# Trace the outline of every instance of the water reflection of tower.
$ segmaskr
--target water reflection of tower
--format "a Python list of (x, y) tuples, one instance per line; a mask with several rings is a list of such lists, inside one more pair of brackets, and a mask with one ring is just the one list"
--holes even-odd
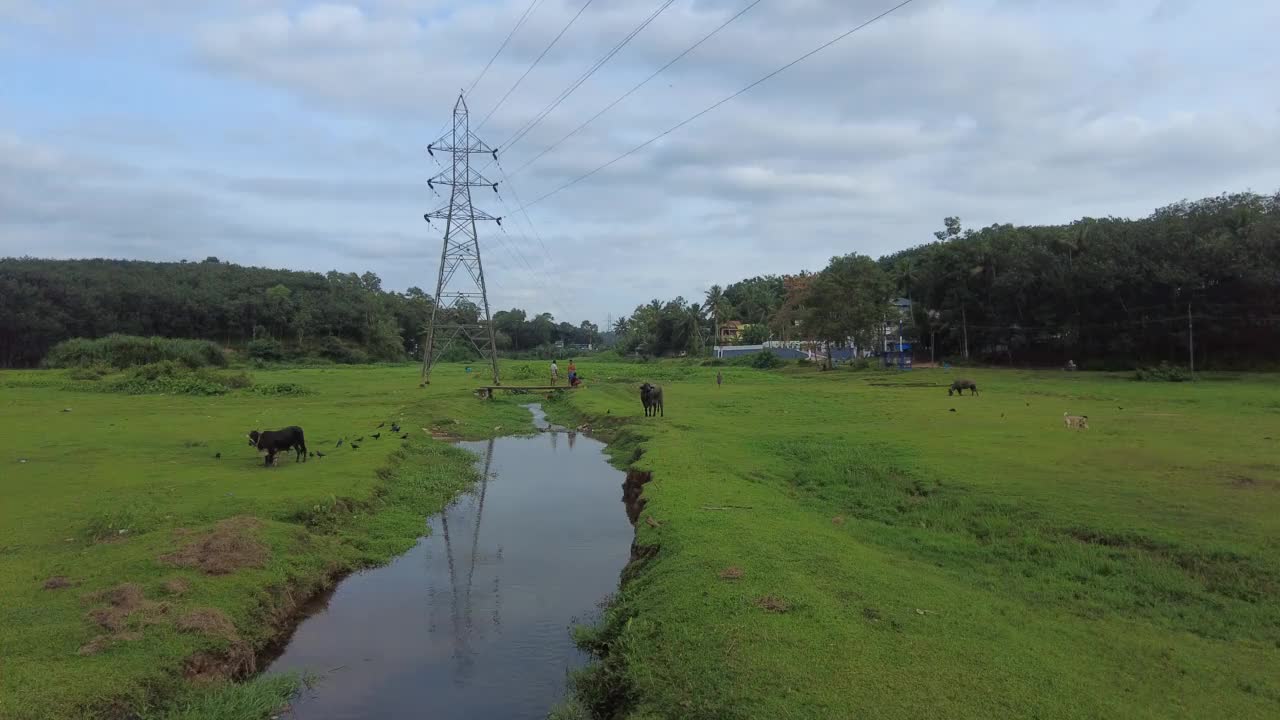
[[(475, 661), (475, 652), (470, 642), (477, 637), (483, 637), (483, 629), (475, 626), (472, 619), (474, 603), (472, 592), (476, 562), (480, 555), (479, 538), (488, 483), (491, 477), (491, 467), (495, 440), (489, 439), (487, 446), (478, 490), (472, 490), (469, 494), (473, 499), (474, 517), (471, 535), (471, 546), (462, 589), (459, 588), (460, 567), (455, 562), (447, 510), (441, 514), (441, 529), (446, 550), (450, 589), (450, 608), (453, 650), (452, 655), (455, 665), (455, 683), (464, 685), (473, 673)], [(493, 586), (494, 599), (493, 624), (500, 627), (501, 617), (500, 577), (496, 571)], [(502, 555), (500, 547), (495, 557), (498, 564), (502, 561)]]

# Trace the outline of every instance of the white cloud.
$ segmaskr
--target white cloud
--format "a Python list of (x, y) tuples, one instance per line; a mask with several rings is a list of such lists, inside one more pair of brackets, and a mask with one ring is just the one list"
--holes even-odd
[[(1266, 0), (1241, 1), (1217, 14), (1175, 0), (1069, 3), (1023, 0), (921, 0), (531, 209), (541, 244), (514, 208), (580, 176), (891, 4), (888, 0), (806, 0), (760, 5), (591, 126), (492, 193), (479, 192), (476, 204), (506, 218), (503, 229), (481, 228), (503, 306), (518, 301), (599, 319), (657, 296), (698, 296), (707, 285), (756, 274), (819, 268), (831, 255), (856, 250), (877, 255), (927, 240), (944, 215), (960, 214), (968, 224), (1063, 222), (1079, 215), (1135, 214), (1181, 198), (1247, 188), (1280, 188), (1280, 92), (1262, 81), (1278, 13)], [(447, 118), (458, 88), (471, 84), (528, 1), (379, 0), (326, 3), (244, 0), (212, 7), (177, 4), (138, 31), (182, 46), (187, 62), (150, 65), (145, 43), (131, 49), (139, 84), (161, 71), (188, 79), (191, 96), (212, 107), (199, 129), (157, 128), (183, 96), (132, 109), (69, 102), (63, 131), (34, 129), (40, 99), (0, 112), (0, 126), (23, 127), (30, 141), (0, 134), (1, 253), (51, 247), (64, 254), (204, 254), (289, 267), (375, 269), (392, 287), (429, 286), (440, 238), (420, 214), (443, 203), (423, 183), (439, 169), (422, 151)], [(675, 4), (503, 157), (509, 173), (745, 5), (746, 0), (705, 0)], [(491, 144), (503, 143), (658, 4), (596, 0), (481, 131)], [(469, 98), (476, 126), (580, 6), (579, 0), (544, 0)], [(83, 24), (101, 15), (142, 13), (138, 0), (81, 4)], [(25, 57), (31, 72), (42, 72), (39, 54)]]

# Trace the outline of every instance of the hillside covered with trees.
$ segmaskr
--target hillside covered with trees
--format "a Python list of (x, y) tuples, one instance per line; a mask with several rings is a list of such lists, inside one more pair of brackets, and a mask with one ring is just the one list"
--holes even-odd
[[(376, 274), (301, 272), (238, 266), (210, 258), (198, 263), (164, 263), (109, 260), (52, 260), (0, 259), (0, 367), (36, 366), (56, 343), (73, 338), (97, 338), (112, 334), (201, 339), (249, 350), (266, 360), (310, 356), (345, 362), (401, 360), (418, 355), (420, 336), (431, 314), (432, 298), (416, 287), (401, 293), (384, 290)], [(527, 350), (562, 340), (567, 343), (599, 342), (595, 325), (557, 323), (546, 313), (527, 320), (523, 310), (495, 313), (500, 349)], [(476, 308), (462, 308), (462, 313), (474, 313)], [(467, 349), (458, 344), (456, 351), (465, 354)]]
[[(912, 300), (911, 335), (917, 356), (1023, 364), (1056, 364), (1072, 359), (1086, 367), (1125, 367), (1162, 361), (1186, 364), (1192, 342), (1198, 367), (1245, 367), (1274, 364), (1280, 356), (1280, 197), (1243, 193), (1169, 205), (1142, 219), (1086, 218), (1061, 226), (995, 225), (978, 230), (964, 229), (959, 218), (947, 218), (933, 241), (875, 260), (854, 254), (835, 257), (823, 271), (755, 277), (711, 289), (699, 301), (653, 299), (608, 328), (620, 352), (654, 356), (709, 353), (718, 324), (733, 319), (749, 325), (748, 343), (774, 339), (840, 340), (873, 336), (892, 296)], [(197, 264), (102, 260), (55, 261), (24, 258), (0, 260), (0, 367), (37, 365), (55, 343), (75, 337), (96, 338), (112, 333), (211, 340), (271, 359), (310, 356), (346, 362), (416, 357), (433, 301), (422, 290), (386, 291), (374, 273), (318, 273), (243, 267), (209, 258)], [(550, 315), (511, 309), (493, 313), (499, 348), (508, 353), (546, 352), (553, 343), (598, 344), (602, 338), (595, 324), (558, 322)], [(458, 358), (474, 350), (457, 344)], [(454, 311), (474, 317), (475, 307)]]
[(1169, 205), (1142, 219), (1086, 218), (1060, 226), (994, 225), (977, 231), (964, 229), (959, 218), (947, 218), (934, 241), (878, 259), (878, 273), (856, 255), (837, 257), (822, 272), (757, 277), (709, 290), (702, 302), (654, 300), (614, 323), (622, 349), (657, 355), (699, 351), (710, 343), (715, 326), (729, 319), (768, 327), (774, 339), (858, 338), (874, 332), (891, 296), (912, 299), (911, 335), (917, 356), (1025, 364), (1056, 364), (1071, 359), (1086, 366), (1122, 368), (1162, 361), (1186, 364), (1193, 341), (1197, 367), (1244, 367), (1275, 364), (1280, 356), (1280, 197), (1243, 193)]

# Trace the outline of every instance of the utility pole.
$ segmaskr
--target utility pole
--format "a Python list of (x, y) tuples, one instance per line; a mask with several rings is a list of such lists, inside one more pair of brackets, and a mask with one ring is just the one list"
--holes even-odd
[[(484, 143), (469, 129), (468, 108), (461, 92), (453, 111), (452, 129), (427, 147), (431, 157), (436, 149), (451, 154), (451, 166), (427, 181), (433, 191), (436, 184), (451, 186), (449, 205), (424, 215), (429, 224), (432, 219), (445, 220), (445, 227), (435, 297), (423, 352), (422, 385), (429, 384), (431, 369), (456, 338), (463, 336), (491, 363), (494, 385), (500, 384), (495, 341), (476, 227), (476, 220), (492, 220), (501, 225), (501, 220), (472, 206), (471, 187), (490, 187), (497, 193), (497, 185), (471, 169), (470, 158), (473, 154), (491, 154), (496, 162), (497, 151)], [(459, 267), (465, 270), (458, 288), (448, 289)], [(474, 307), (475, 318), (469, 317)]]

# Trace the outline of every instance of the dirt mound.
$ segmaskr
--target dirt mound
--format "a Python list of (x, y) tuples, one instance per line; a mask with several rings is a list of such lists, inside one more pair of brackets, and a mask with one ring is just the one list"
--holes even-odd
[[(257, 537), (257, 532), (264, 526), (261, 520), (248, 516), (238, 516), (219, 521), (212, 530), (178, 550), (160, 557), (161, 562), (178, 567), (196, 568), (209, 575), (224, 575), (243, 568), (259, 568), (264, 566), (269, 555), (268, 547)], [(189, 531), (179, 531), (180, 534), (189, 534)]]
[(180, 631), (197, 633), (211, 637), (223, 639), (233, 643), (239, 641), (239, 635), (231, 619), (221, 610), (214, 608), (198, 608), (185, 614), (177, 620), (176, 626)]
[(745, 575), (742, 569), (736, 566), (730, 566), (719, 573), (719, 578), (726, 580), (736, 580), (740, 579)]
[(65, 576), (53, 576), (46, 580), (42, 586), (44, 590), (55, 590), (73, 586), (74, 584)]
[(231, 679), (243, 678), (253, 673), (256, 669), (256, 660), (254, 654), (247, 644), (238, 641), (224, 651), (201, 651), (190, 656), (184, 661), (183, 674), (188, 680), (198, 684), (212, 684)]
[(148, 624), (158, 621), (159, 616), (166, 615), (170, 607), (166, 604), (147, 600), (140, 585), (136, 583), (124, 583), (111, 589), (90, 594), (85, 598), (90, 602), (107, 604), (92, 609), (86, 614), (86, 618), (100, 627), (113, 633), (120, 633), (131, 624)]
[(106, 650), (119, 643), (133, 641), (137, 640), (141, 638), (141, 634), (137, 633), (115, 633), (108, 635), (99, 635), (78, 649), (77, 654), (85, 656), (95, 655)]
[(172, 595), (182, 595), (189, 591), (191, 586), (189, 581), (184, 578), (173, 578), (164, 582), (162, 586), (165, 591)]
[(792, 606), (784, 599), (771, 595), (767, 595), (756, 600), (756, 605), (761, 608), (767, 611), (777, 613), (786, 613)]

